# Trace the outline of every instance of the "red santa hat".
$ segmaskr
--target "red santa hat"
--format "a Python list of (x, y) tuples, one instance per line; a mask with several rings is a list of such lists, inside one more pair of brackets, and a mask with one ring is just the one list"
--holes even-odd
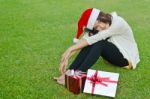
[(94, 22), (95, 23), (100, 12), (100, 10), (95, 8), (92, 8), (85, 10), (82, 14), (78, 22), (78, 28), (76, 36), (73, 40), (74, 43), (77, 43), (80, 37), (83, 32), (83, 28), (85, 27), (92, 30), (94, 26)]

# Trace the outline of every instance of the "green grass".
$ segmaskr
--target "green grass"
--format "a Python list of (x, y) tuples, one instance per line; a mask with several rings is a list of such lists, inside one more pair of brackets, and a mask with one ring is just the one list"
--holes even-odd
[[(149, 7), (150, 1), (148, 0), (0, 0), (0, 99), (38, 99), (36, 98), (47, 99), (57, 98), (68, 99), (72, 98), (75, 99), (108, 99), (108, 97), (98, 96), (93, 96), (86, 94), (75, 95), (71, 93), (62, 86), (58, 85), (55, 81), (51, 80), (53, 76), (57, 76), (60, 74), (58, 70), (59, 66), (60, 57), (63, 52), (72, 44), (72, 39), (75, 35), (77, 27), (77, 21), (80, 16), (81, 12), (87, 8), (91, 7), (95, 7), (107, 12), (117, 11), (119, 15), (123, 16), (133, 28), (135, 38), (138, 44), (140, 55), (141, 62), (138, 65), (136, 69), (130, 71), (120, 68), (112, 66), (103, 62), (99, 60), (92, 68), (107, 71), (120, 73), (120, 81), (118, 85), (116, 99), (146, 99), (150, 98), (150, 61), (149, 63), (150, 57), (150, 40), (149, 42), (150, 34), (150, 24), (149, 26), (150, 20), (150, 5)], [(74, 57), (73, 57), (70, 62), (71, 63)]]

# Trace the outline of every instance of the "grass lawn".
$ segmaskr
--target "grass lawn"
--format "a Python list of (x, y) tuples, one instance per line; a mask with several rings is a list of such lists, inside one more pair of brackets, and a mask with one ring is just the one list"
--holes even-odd
[[(72, 38), (75, 36), (77, 27), (77, 22), (83, 10), (84, 10), (90, 7), (95, 7), (107, 12), (115, 11), (125, 18), (133, 29), (134, 35), (139, 48), (140, 56), (141, 61), (140, 62), (135, 70), (128, 70), (113, 66), (109, 64), (104, 63), (103, 60), (99, 60), (92, 68), (95, 69), (112, 72), (116, 72), (120, 74), (119, 82), (117, 90), (116, 99), (150, 99), (150, 45), (150, 24), (150, 5), (149, 7), (150, 1), (148, 0), (0, 0), (0, 99), (72, 99), (108, 99), (108, 97), (98, 96), (92, 96), (88, 94), (75, 95), (71, 93), (62, 86), (58, 85), (55, 81), (52, 80), (53, 76), (57, 76), (60, 74), (58, 70), (59, 66), (60, 57), (63, 52), (72, 44)], [(71, 58), (70, 63), (74, 58), (75, 56)]]

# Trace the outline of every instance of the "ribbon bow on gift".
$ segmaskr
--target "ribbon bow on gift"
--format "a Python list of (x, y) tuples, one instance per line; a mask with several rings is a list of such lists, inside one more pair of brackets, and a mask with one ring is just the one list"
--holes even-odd
[(95, 85), (96, 84), (101, 84), (101, 85), (106, 87), (109, 86), (105, 83), (103, 82), (116, 83), (119, 81), (110, 80), (110, 78), (108, 77), (101, 77), (98, 75), (98, 71), (96, 70), (95, 74), (90, 77), (87, 77), (87, 80), (90, 80), (90, 82), (92, 85), (92, 95), (94, 93)]
[(74, 70), (76, 71), (72, 70), (71, 69), (71, 73), (72, 77), (76, 79), (81, 78), (86, 76), (86, 72), (83, 72), (79, 70)]

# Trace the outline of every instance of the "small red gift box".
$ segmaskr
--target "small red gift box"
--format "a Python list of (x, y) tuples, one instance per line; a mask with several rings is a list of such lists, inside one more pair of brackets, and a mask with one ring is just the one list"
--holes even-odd
[(80, 94), (78, 93), (83, 92), (83, 90), (86, 78), (86, 73), (85, 72), (70, 70), (68, 70), (65, 75), (65, 86), (69, 91), (74, 93), (75, 94)]

